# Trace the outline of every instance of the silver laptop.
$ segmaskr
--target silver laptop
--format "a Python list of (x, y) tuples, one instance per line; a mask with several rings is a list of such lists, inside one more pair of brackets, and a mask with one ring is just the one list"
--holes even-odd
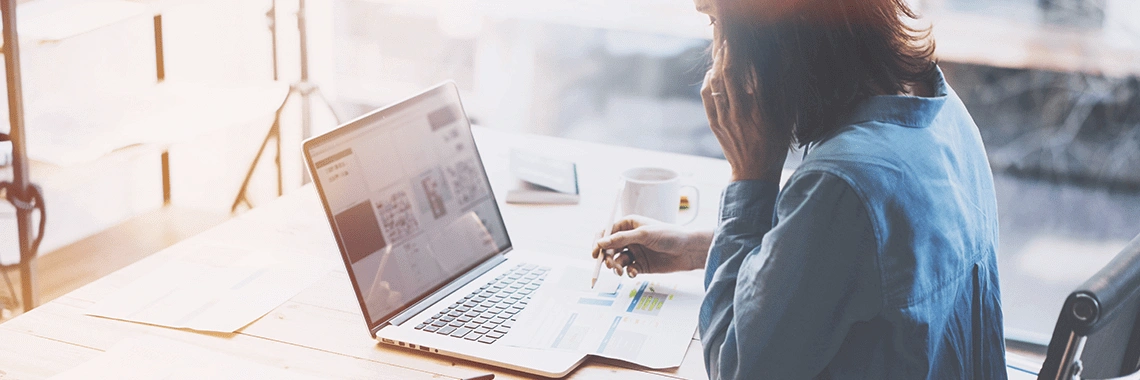
[(385, 108), (370, 113), (304, 142), (303, 151), (370, 332), (381, 343), (461, 358), (549, 377), (562, 377), (583, 361), (585, 354), (561, 351), (528, 349), (501, 344), (539, 288), (566, 263), (548, 255), (528, 253), (525, 262), (508, 255), (512, 246), (475, 143), (455, 85), (448, 82)]

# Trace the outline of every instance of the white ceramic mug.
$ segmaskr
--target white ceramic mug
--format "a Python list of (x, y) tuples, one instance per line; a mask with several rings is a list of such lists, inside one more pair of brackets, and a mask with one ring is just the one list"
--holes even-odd
[(620, 200), (621, 214), (625, 216), (630, 215), (639, 215), (670, 223), (676, 223), (680, 205), (681, 188), (691, 188), (694, 194), (690, 199), (690, 207), (691, 219), (681, 224), (687, 224), (696, 219), (699, 207), (699, 192), (695, 186), (681, 186), (680, 174), (670, 169), (650, 167), (642, 167), (627, 170), (621, 174), (624, 184)]

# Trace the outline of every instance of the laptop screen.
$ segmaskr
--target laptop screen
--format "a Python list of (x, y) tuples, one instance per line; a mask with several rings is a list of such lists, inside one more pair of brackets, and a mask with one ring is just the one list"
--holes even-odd
[(446, 83), (398, 104), (374, 112), (305, 143), (306, 155), (351, 278), (370, 327), (387, 320), (488, 258), (509, 248), (510, 242), (471, 133), (471, 129), (453, 83)]

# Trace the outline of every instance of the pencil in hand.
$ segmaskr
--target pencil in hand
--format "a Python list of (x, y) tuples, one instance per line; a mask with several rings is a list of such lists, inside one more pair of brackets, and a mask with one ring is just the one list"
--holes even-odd
[[(608, 238), (612, 234), (616, 216), (624, 188), (625, 183), (624, 179), (619, 182), (618, 191), (613, 203), (613, 205), (607, 217), (609, 222), (604, 228), (604, 232), (602, 239)], [(592, 290), (595, 286), (600, 274), (600, 270), (607, 254), (612, 254), (612, 250), (607, 250), (605, 251), (600, 251), (592, 274), (590, 287)]]

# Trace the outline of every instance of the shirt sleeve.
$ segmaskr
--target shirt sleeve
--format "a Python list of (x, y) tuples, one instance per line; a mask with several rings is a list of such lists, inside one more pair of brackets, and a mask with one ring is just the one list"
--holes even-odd
[(797, 379), (813, 378), (822, 372), (842, 345), (852, 325), (873, 318), (881, 307), (880, 280), (876, 262), (877, 246), (873, 228), (864, 204), (847, 182), (832, 174), (823, 172), (805, 172), (794, 175), (781, 193), (776, 183), (761, 181), (741, 181), (730, 184), (723, 193), (720, 219), (706, 265), (706, 295), (701, 307), (699, 327), (709, 379), (739, 379), (764, 378)]

